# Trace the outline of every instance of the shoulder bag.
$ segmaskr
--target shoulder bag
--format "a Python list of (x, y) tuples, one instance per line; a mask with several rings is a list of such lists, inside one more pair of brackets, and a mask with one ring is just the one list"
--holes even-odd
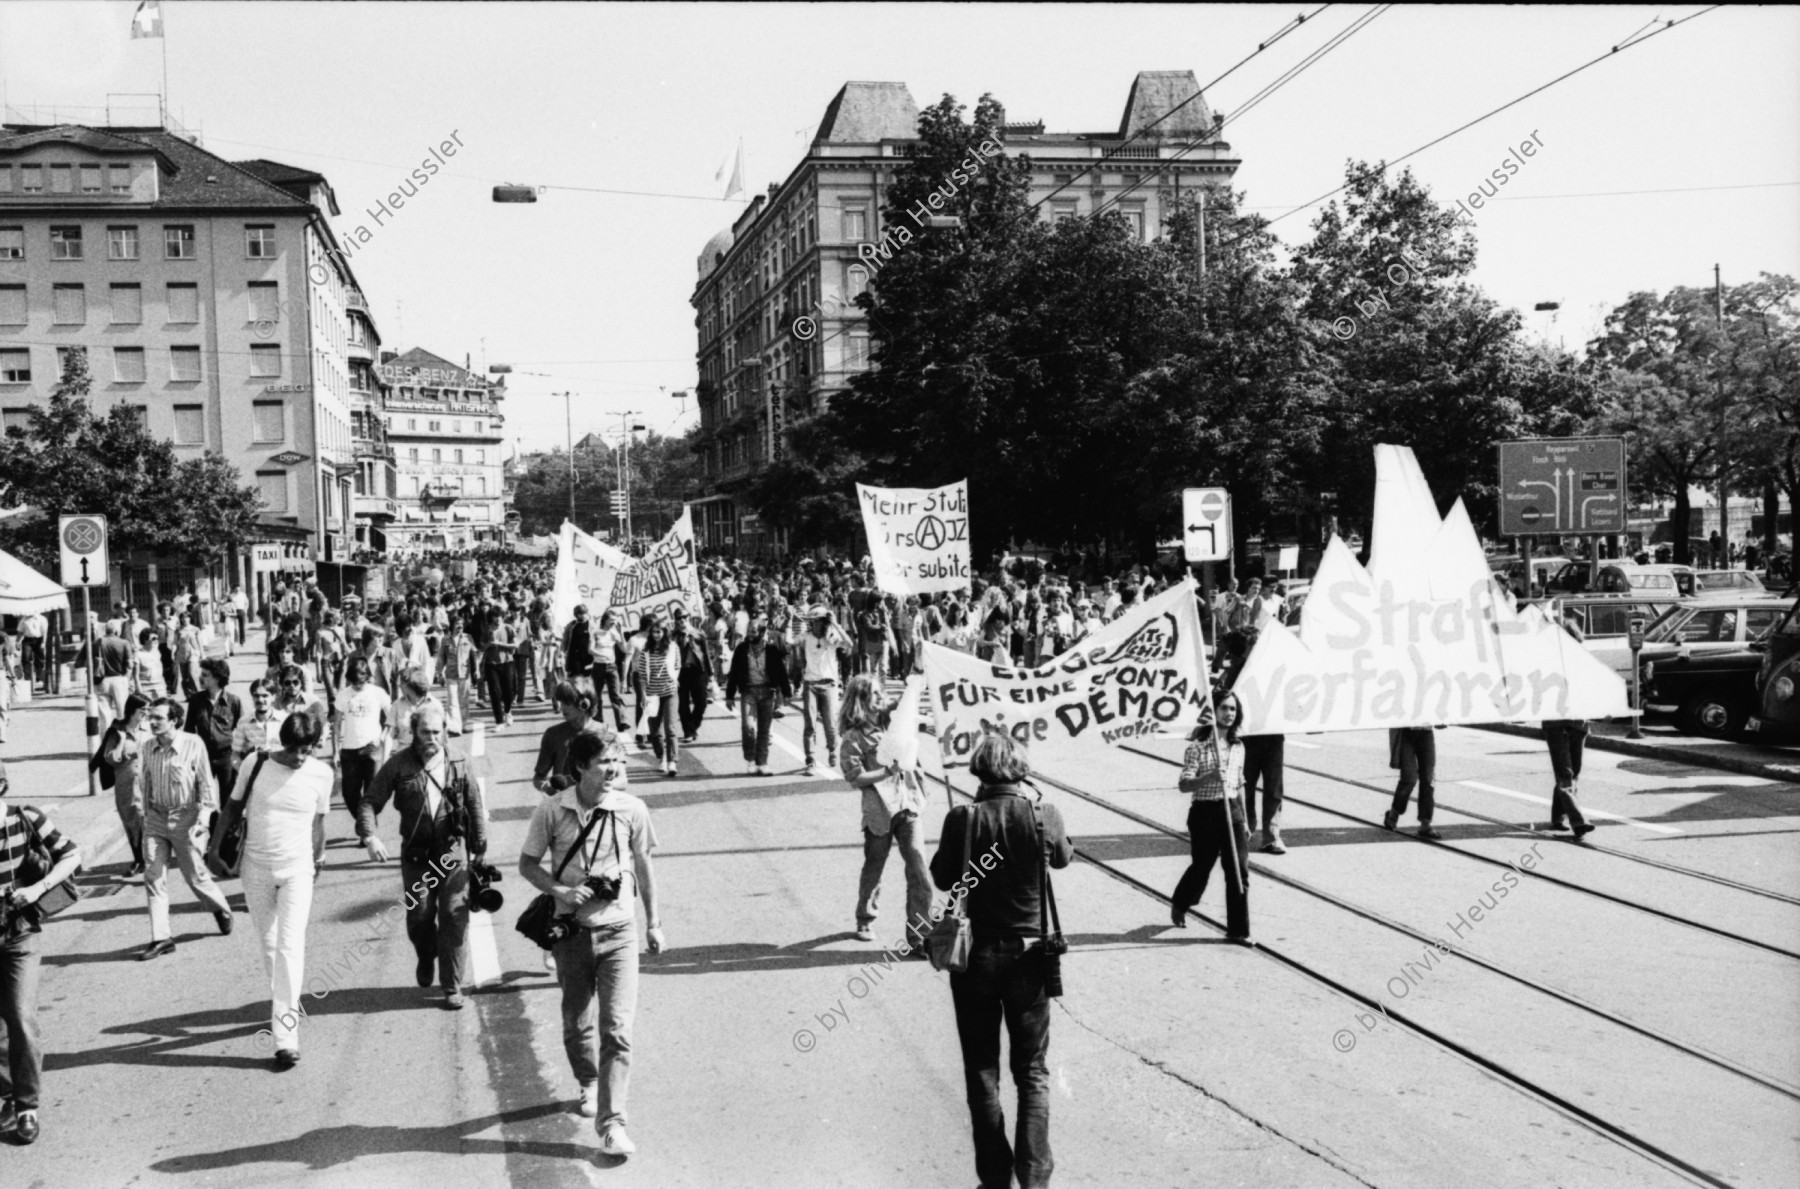
[[(55, 860), (44, 845), (30, 816), (20, 806), (17, 810), (26, 827), (26, 850), (16, 867), (15, 883), (21, 885), (38, 883), (54, 868)], [(32, 905), (25, 910), (28, 919), (37, 924), (54, 917), (78, 901), (81, 896), (81, 890), (71, 877), (50, 888)]]
[(242, 801), (227, 797), (220, 813), (220, 824), (212, 833), (212, 841), (204, 860), (209, 871), (218, 879), (229, 879), (238, 877), (242, 861), (248, 826), (247, 811), (256, 781), (268, 757), (259, 753), (252, 770)]
[[(926, 939), (928, 956), (933, 969), (955, 973), (967, 970), (972, 943), (972, 927), (965, 910), (966, 891), (952, 895), (946, 913), (934, 923)], [(960, 878), (969, 875), (972, 837), (976, 814), (975, 807), (971, 804), (963, 822), (963, 852)]]
[[(556, 922), (557, 901), (551, 893), (540, 892), (525, 908), (515, 925), (516, 930), (544, 950), (548, 950), (566, 934), (566, 927)], [(553, 879), (559, 882), (570, 860), (580, 851), (589, 834), (601, 820), (604, 812), (596, 809), (570, 849), (557, 866)]]
[(1061, 929), (1049, 873), (1049, 848), (1043, 834), (1043, 825), (1038, 805), (1034, 803), (1033, 812), (1038, 838), (1038, 845), (1041, 861), (1040, 892), (1040, 950), (1044, 967), (1045, 995), (1050, 998), (1060, 998), (1063, 993), (1060, 958), (1067, 952), (1068, 946)]

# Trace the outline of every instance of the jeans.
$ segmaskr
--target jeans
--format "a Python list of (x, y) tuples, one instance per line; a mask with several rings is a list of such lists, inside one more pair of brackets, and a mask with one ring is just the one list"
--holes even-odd
[(364, 842), (360, 820), (360, 805), (377, 771), (379, 745), (372, 744), (367, 747), (343, 750), (339, 752), (342, 793), (345, 805), (357, 830), (359, 842)]
[[(950, 975), (974, 1141), (976, 1169), (983, 1189), (1007, 1189), (1015, 1174), (1022, 1189), (1048, 1187), (1054, 1166), (1049, 1140), (1049, 1081), (1046, 1062), (1051, 1006), (1044, 992), (1041, 952), (1025, 948), (1021, 937), (976, 938), (966, 971)], [(1013, 1143), (1008, 1142), (1000, 1090), (1000, 1030), (1003, 1019), (1008, 1033), (1010, 1065), (1018, 1096), (1018, 1116)]]
[(873, 923), (879, 915), (878, 902), (881, 882), (890, 851), (896, 843), (900, 849), (907, 887), (906, 918), (908, 928), (920, 937), (929, 932), (933, 893), (929, 870), (922, 848), (922, 831), (917, 812), (901, 811), (892, 818), (889, 833), (877, 835), (864, 828), (864, 862), (860, 878), (856, 917), (859, 928)]
[(1552, 821), (1566, 821), (1577, 826), (1586, 824), (1586, 819), (1575, 802), (1575, 789), (1581, 773), (1583, 754), (1588, 728), (1584, 720), (1548, 720), (1541, 724), (1549, 749), (1555, 778), (1555, 787), (1552, 800)]
[(467, 957), (466, 939), (469, 922), (469, 874), (467, 864), (459, 861), (451, 869), (452, 855), (446, 853), (436, 857), (435, 887), (425, 887), (421, 881), (432, 866), (429, 855), (423, 864), (402, 860), (401, 868), (408, 937), (420, 962), (429, 957), (437, 962), (439, 985), (446, 991), (461, 989), (466, 980)]
[(504, 725), (506, 717), (511, 712), (515, 695), (513, 663), (503, 662), (487, 666), (488, 689), (497, 725)]
[(42, 678), (47, 688), (49, 684), (49, 672), (45, 652), (45, 642), (43, 638), (24, 637), (22, 641), (22, 663), (26, 680), (29, 684)]
[(590, 672), (596, 698), (594, 717), (604, 721), (603, 707), (609, 703), (613, 708), (616, 728), (620, 734), (626, 734), (625, 705), (621, 694), (617, 666), (596, 664)]
[(878, 686), (885, 679), (888, 653), (888, 647), (885, 641), (874, 643), (864, 643), (859, 647), (858, 654), (859, 672), (864, 672), (874, 676)]
[(313, 896), (314, 878), (310, 862), (276, 872), (247, 858), (240, 869), (246, 904), (259, 942), (267, 975), (271, 983), (271, 1031), (276, 1049), (298, 1051), (298, 1024), (301, 1017), (300, 999), (304, 983), (305, 935)]
[(770, 686), (749, 687), (740, 693), (740, 718), (743, 752), (746, 761), (761, 766), (767, 766), (770, 752), (771, 724), (778, 692)]
[(816, 717), (822, 726), (827, 754), (826, 764), (835, 764), (838, 745), (837, 727), (838, 699), (837, 683), (830, 681), (812, 681), (802, 685), (801, 701), (803, 713), (803, 741), (806, 765), (815, 763), (814, 739)]
[(543, 695), (541, 682), (537, 679), (534, 652), (528, 644), (521, 644), (516, 651), (513, 664), (514, 670), (514, 686), (517, 698), (523, 701), (527, 690), (532, 684), (536, 684), (538, 688), (537, 696), (541, 699)]
[(145, 884), (150, 915), (153, 942), (170, 938), (169, 908), (166, 874), (172, 856), (196, 898), (212, 913), (227, 913), (231, 911), (225, 896), (204, 864), (207, 835), (202, 827), (197, 834), (183, 830), (178, 837), (171, 837), (166, 832), (150, 831), (144, 839), (146, 869)]
[(8, 1059), (5, 1068), (0, 1068), (0, 1101), (10, 1099), (18, 1111), (38, 1110), (42, 1067), (38, 1013), (39, 953), (36, 934), (24, 933), (12, 940), (0, 943), (0, 1031), (7, 1044)]
[(1264, 792), (1261, 827), (1267, 836), (1278, 837), (1284, 794), (1283, 780), (1285, 756), (1285, 735), (1244, 736), (1245, 756), (1244, 766), (1245, 786), (1245, 803), (1248, 829), (1257, 828), (1257, 792), (1260, 781)]
[(639, 959), (635, 920), (592, 929), (577, 927), (554, 947), (557, 977), (560, 985), (564, 1046), (573, 1072), (580, 1085), (599, 1084), (597, 1126), (625, 1125), (631, 1058), (631, 1030), (636, 1006)]
[(695, 736), (704, 718), (705, 711), (710, 699), (710, 684), (704, 670), (698, 667), (691, 667), (682, 669), (679, 675), (679, 709), (682, 735)]
[[(1180, 879), (1172, 896), (1173, 906), (1184, 914), (1201, 900), (1216, 860), (1226, 880), (1227, 936), (1235, 938), (1248, 937), (1250, 932), (1247, 891), (1249, 874), (1248, 859), (1248, 832), (1243, 804), (1234, 799), (1191, 802), (1187, 820), (1192, 862)], [(1228, 847), (1235, 847), (1237, 870), (1234, 877), (1229, 865)], [(1226, 805), (1230, 806), (1228, 826)]]
[(679, 760), (677, 724), (677, 693), (671, 693), (646, 698), (651, 711), (648, 723), (650, 741), (653, 752), (659, 761), (666, 759), (671, 762)]
[(121, 765), (116, 775), (114, 790), (115, 807), (121, 822), (132, 853), (134, 865), (142, 865), (144, 861), (143, 819), (140, 811), (133, 807), (133, 785), (135, 781), (135, 764)]
[(1434, 813), (1435, 749), (1435, 733), (1429, 728), (1404, 730), (1400, 748), (1401, 774), (1390, 812), (1396, 822), (1404, 815), (1415, 786), (1419, 789), (1418, 819), (1421, 826), (1430, 826)]

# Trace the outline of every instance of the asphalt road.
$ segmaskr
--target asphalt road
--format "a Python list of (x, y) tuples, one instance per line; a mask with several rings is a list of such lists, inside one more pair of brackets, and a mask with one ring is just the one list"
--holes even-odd
[[(1255, 855), (1250, 908), (1260, 950), (1229, 946), (1205, 919), (1171, 930), (1164, 900), (1186, 861), (1171, 743), (1048, 775), (1084, 858), (1056, 879), (1071, 952), (1050, 1039), (1056, 1184), (1103, 1186), (1793, 1186), (1800, 1163), (1800, 786), (1591, 751), (1582, 795), (1601, 825), (1586, 848), (1544, 833), (1550, 780), (1541, 744), (1456, 728), (1440, 735), (1439, 846), (1391, 835), (1376, 827), (1391, 782), (1382, 735), (1290, 739), (1285, 857)], [(14, 719), (14, 770), (89, 849), (91, 895), (44, 936), (45, 1135), (35, 1147), (0, 1150), (0, 1185), (11, 1186), (800, 1186), (972, 1185), (975, 1176), (947, 978), (918, 961), (884, 967), (879, 946), (853, 940), (860, 798), (833, 774), (801, 778), (798, 709), (776, 721), (775, 779), (746, 776), (732, 719), (717, 704), (674, 780), (634, 760), (633, 787), (655, 816), (667, 953), (643, 958), (629, 1115), (639, 1154), (624, 1163), (599, 1157), (591, 1124), (574, 1113), (554, 983), (512, 923), (528, 896), (513, 873), (502, 913), (475, 933), (497, 974), (456, 1014), (413, 985), (411, 946), (378, 918), (400, 895), (398, 866), (366, 863), (340, 808), (311, 920), (302, 1065), (277, 1075), (255, 1034), (266, 1023), (266, 986), (245, 917), (226, 939), (175, 880), (177, 953), (149, 964), (133, 960), (149, 934), (141, 887), (120, 879), (122, 843), (110, 811), (78, 795), (79, 711), (39, 703)], [(533, 703), (512, 729), (483, 736), (495, 860), (512, 869), (534, 801), (528, 769), (549, 712)], [(886, 877), (881, 941), (898, 940), (904, 889), (896, 858)], [(1223, 922), (1218, 876), (1198, 911)], [(937, 787), (928, 825), (933, 844), (948, 797)]]

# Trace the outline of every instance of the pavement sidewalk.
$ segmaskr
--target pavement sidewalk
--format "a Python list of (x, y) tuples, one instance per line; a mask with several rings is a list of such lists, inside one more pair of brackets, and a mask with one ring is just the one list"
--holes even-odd
[[(1652, 724), (1643, 727), (1641, 739), (1628, 739), (1629, 721), (1618, 720), (1591, 721), (1587, 747), (1639, 757), (1754, 776), (1770, 780), (1800, 783), (1800, 749), (1751, 743), (1737, 743), (1684, 735), (1667, 726)], [(1544, 737), (1541, 729), (1517, 724), (1480, 724), (1479, 729), (1540, 740)]]

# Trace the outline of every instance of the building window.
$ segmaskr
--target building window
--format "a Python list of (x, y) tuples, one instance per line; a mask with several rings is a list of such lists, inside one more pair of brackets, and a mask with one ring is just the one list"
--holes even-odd
[(59, 377), (67, 375), (72, 361), (75, 357), (79, 357), (85, 366), (87, 358), (87, 348), (83, 346), (57, 347), (57, 373)]
[(274, 225), (246, 225), (246, 256), (251, 259), (273, 259), (276, 254), (275, 231)]
[(31, 382), (30, 359), (29, 348), (0, 348), (0, 383), (14, 383), (23, 384)]
[(74, 179), (72, 166), (65, 164), (52, 164), (50, 168), (51, 172), (51, 192), (55, 194), (69, 194), (73, 192)]
[[(416, 418), (408, 418), (406, 424), (408, 432), (416, 432), (417, 421)], [(416, 450), (415, 452), (415, 461), (416, 459)]]
[(126, 415), (132, 419), (138, 427), (148, 430), (149, 416), (148, 407), (144, 405), (137, 405), (127, 404), (120, 407), (125, 411)]
[(253, 323), (272, 323), (279, 320), (279, 287), (277, 282), (253, 282), (248, 284), (249, 298), (249, 320)]
[(442, 432), (442, 422), (439, 420), (430, 420), (428, 423), (428, 432), (437, 433)]
[(464, 451), (460, 448), (453, 451), (453, 459), (456, 464), (464, 464)]
[(867, 211), (861, 207), (851, 208), (842, 209), (843, 237), (846, 242), (859, 243), (867, 240)]
[(80, 168), (80, 181), (81, 193), (85, 195), (96, 195), (102, 193), (102, 180), (101, 167), (97, 164), (82, 164)]
[(32, 408), (28, 406), (13, 408), (6, 408), (3, 413), (3, 429), (9, 432), (16, 428), (22, 433), (28, 433), (30, 429)]
[(10, 259), (15, 260), (24, 259), (24, 235), (22, 227), (0, 227), (0, 260)]
[(476, 462), (479, 464), (485, 465), (486, 461), (485, 452), (485, 448), (476, 450)]
[(110, 189), (112, 194), (120, 196), (129, 196), (131, 192), (130, 170), (128, 166), (115, 164), (109, 166)]
[(143, 347), (113, 347), (114, 381), (120, 383), (143, 383), (146, 379), (145, 355)]
[(168, 308), (168, 322), (172, 324), (193, 324), (199, 321), (199, 312), (197, 285), (189, 283), (172, 283), (167, 286)]
[(251, 367), (251, 377), (264, 378), (280, 377), (281, 373), (281, 347), (276, 344), (252, 344), (250, 349)]
[(164, 225), (165, 259), (195, 259), (197, 255), (194, 225)]
[(1126, 221), (1129, 237), (1136, 242), (1144, 241), (1145, 223), (1145, 211), (1141, 206), (1131, 208), (1121, 208), (1121, 213)]
[(177, 405), (173, 407), (174, 419), (174, 444), (178, 446), (205, 446), (204, 410), (202, 405)]
[(860, 265), (854, 265), (848, 271), (848, 278), (846, 290), (847, 303), (854, 302), (855, 298), (867, 290), (868, 282), (868, 272), (866, 268)]
[(258, 489), (264, 505), (263, 510), (269, 512), (284, 513), (288, 510), (288, 494), (287, 471), (259, 471), (256, 475)]
[(477, 477), (477, 494), (485, 497), (488, 493), (488, 478), (484, 475)]
[(420, 460), (420, 451), (418, 447), (410, 447), (408, 450), (408, 461), (411, 463), (418, 463)]
[(201, 352), (199, 346), (171, 346), (171, 367), (170, 380), (177, 382), (190, 382), (202, 380), (201, 363)]
[(1058, 201), (1052, 203), (1052, 211), (1051, 220), (1054, 224), (1074, 219), (1077, 214), (1076, 202), (1070, 201)]
[(431, 455), (431, 462), (435, 464), (442, 462), (442, 452), (441, 448), (432, 448)]
[(285, 440), (284, 401), (254, 401), (253, 406), (253, 442), (259, 444), (278, 444)]
[(56, 284), (53, 288), (53, 296), (54, 308), (53, 321), (58, 324), (86, 324), (85, 294), (84, 285), (77, 284)]
[(128, 284), (114, 284), (110, 286), (112, 324), (137, 324), (142, 322), (142, 299), (141, 286), (134, 283)]
[(29, 164), (21, 166), (21, 193), (36, 194), (43, 192), (44, 187), (42, 166)]
[(79, 225), (73, 226), (53, 226), (49, 229), (53, 260), (82, 260), (82, 230)]
[(8, 165), (0, 165), (0, 195), (8, 195), (13, 193), (13, 180), (12, 167)]
[(26, 287), (22, 285), (0, 285), (0, 325), (26, 325), (27, 321)]
[(866, 369), (869, 364), (869, 336), (865, 333), (853, 333), (847, 336), (847, 350), (846, 367), (850, 369)]
[(108, 255), (110, 260), (137, 260), (139, 256), (139, 247), (138, 230), (136, 226), (110, 226), (108, 230)]

